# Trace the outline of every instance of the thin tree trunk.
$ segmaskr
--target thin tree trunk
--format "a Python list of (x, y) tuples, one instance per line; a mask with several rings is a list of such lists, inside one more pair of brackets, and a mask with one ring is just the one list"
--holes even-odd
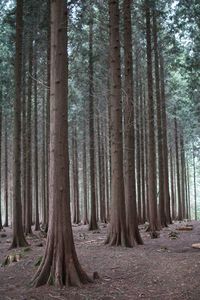
[(160, 81), (159, 62), (158, 47), (157, 26), (156, 8), (155, 7), (152, 9), (153, 21), (153, 30), (154, 52), (154, 56), (155, 78), (156, 93), (157, 113), (157, 144), (158, 150), (157, 148), (158, 158), (158, 173), (159, 195), (159, 215), (161, 226), (166, 227), (167, 223), (165, 211), (165, 205), (164, 184), (164, 166), (163, 161), (164, 163), (163, 150), (163, 144), (162, 111), (161, 100), (160, 85)]
[(177, 189), (178, 207), (178, 220), (182, 220), (183, 218), (182, 210), (181, 195), (180, 175), (179, 157), (179, 146), (178, 131), (177, 118), (176, 116), (174, 120), (175, 126), (175, 138), (176, 156), (176, 165), (177, 183)]
[(157, 237), (156, 230), (158, 230), (157, 209), (157, 205), (156, 170), (156, 160), (155, 137), (154, 113), (153, 85), (152, 66), (152, 54), (151, 31), (151, 17), (150, 2), (147, 0), (145, 2), (146, 26), (146, 33), (147, 55), (147, 69), (148, 91), (148, 186), (149, 192), (148, 190), (149, 202), (149, 221), (150, 225), (149, 228), (152, 237)]
[(5, 149), (4, 168), (5, 175), (4, 178), (4, 194), (5, 212), (5, 218), (4, 227), (8, 227), (8, 144), (7, 127), (7, 118), (5, 115), (5, 144), (4, 142)]
[(94, 126), (95, 122), (94, 117), (94, 82), (93, 57), (93, 22), (92, 1), (90, 4), (91, 13), (90, 11), (89, 35), (89, 125), (90, 147), (90, 187), (91, 193), (90, 191), (91, 199), (91, 208), (89, 226), (89, 230), (94, 230), (98, 229), (97, 218), (97, 197), (96, 190), (95, 177), (96, 179), (95, 172), (95, 143)]
[(167, 128), (167, 123), (166, 106), (165, 85), (164, 61), (161, 51), (160, 52), (160, 67), (161, 87), (161, 99), (162, 109), (161, 108), (162, 115), (162, 120), (163, 140), (163, 166), (164, 186), (165, 207), (166, 219), (167, 223), (170, 224), (172, 223), (171, 218), (170, 207), (170, 203), (169, 182), (169, 176), (168, 155), (168, 149)]
[(196, 181), (196, 168), (195, 153), (195, 147), (193, 142), (193, 171), (194, 187), (194, 205), (195, 217), (196, 222), (197, 220), (197, 196)]
[(2, 104), (1, 106), (2, 100), (2, 90), (0, 90), (0, 232), (3, 228), (2, 221), (2, 212), (1, 205), (2, 205), (1, 201), (2, 197), (1, 198), (1, 193), (2, 187), (1, 189), (2, 178), (2, 174), (1, 170), (2, 171), (1, 167), (2, 157), (2, 145), (1, 147), (2, 143)]
[(174, 191), (174, 170), (173, 161), (172, 148), (170, 148), (170, 167), (171, 183), (171, 193), (172, 209), (172, 220), (175, 220), (176, 216), (175, 198)]
[(22, 75), (21, 77), (22, 65), (22, 43), (23, 21), (23, 0), (17, 0), (16, 13), (16, 50), (15, 73), (15, 89), (16, 95), (14, 103), (14, 137), (13, 142), (14, 146), (13, 153), (14, 158), (13, 161), (14, 162), (13, 167), (13, 238), (12, 243), (10, 248), (23, 247), (28, 245), (25, 239), (23, 231), (22, 220), (21, 192), (21, 180), (20, 176), (21, 172), (21, 165), (20, 161), (21, 151), (21, 81)]
[(29, 64), (28, 85), (27, 113), (26, 130), (26, 204), (25, 225), (25, 235), (32, 234), (31, 224), (32, 226), (32, 154), (32, 132), (31, 128), (32, 122), (32, 89), (33, 57), (33, 38), (32, 33), (29, 40)]
[(83, 223), (84, 225), (88, 224), (88, 193), (87, 188), (88, 190), (87, 179), (87, 157), (86, 140), (86, 127), (87, 129), (86, 122), (86, 113), (84, 116), (84, 120), (83, 137), (83, 156), (82, 160), (83, 164), (83, 200)]
[(34, 71), (34, 75), (35, 79), (34, 86), (34, 170), (35, 184), (34, 188), (35, 192), (35, 229), (36, 231), (40, 230), (39, 217), (39, 200), (38, 177), (38, 104), (37, 85), (37, 46), (35, 46), (35, 52)]

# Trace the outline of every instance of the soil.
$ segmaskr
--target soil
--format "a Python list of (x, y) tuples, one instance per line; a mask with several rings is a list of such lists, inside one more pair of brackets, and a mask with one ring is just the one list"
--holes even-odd
[[(81, 265), (93, 277), (93, 272), (97, 272), (100, 278), (95, 280), (93, 283), (85, 285), (81, 288), (76, 288), (72, 287), (59, 290), (50, 286), (44, 286), (36, 289), (30, 286), (30, 281), (34, 274), (37, 268), (35, 264), (39, 257), (43, 255), (46, 239), (38, 232), (34, 232), (35, 236), (28, 238), (31, 247), (15, 251), (21, 254), (21, 259), (6, 266), (0, 268), (0, 300), (52, 300), (58, 299), (62, 300), (66, 299), (73, 300), (95, 300), (100, 299), (105, 300), (120, 299), (118, 300), (151, 299), (165, 300), (174, 299), (180, 300), (189, 299), (200, 300), (200, 286), (199, 282), (200, 274), (200, 249), (193, 249), (191, 244), (200, 242), (200, 223), (195, 221), (186, 223), (175, 223), (164, 229), (160, 233), (160, 237), (156, 239), (151, 239), (149, 235), (145, 230), (145, 226), (140, 226), (140, 231), (145, 245), (132, 248), (112, 247), (104, 245), (107, 229), (105, 225), (100, 224), (100, 231), (89, 232), (87, 226), (73, 226), (74, 235), (77, 252)], [(0, 262), (2, 263), (9, 254), (16, 252), (8, 250), (11, 240), (12, 229), (7, 228), (5, 232), (0, 232)], [(193, 230), (176, 230), (189, 224), (193, 224)]]

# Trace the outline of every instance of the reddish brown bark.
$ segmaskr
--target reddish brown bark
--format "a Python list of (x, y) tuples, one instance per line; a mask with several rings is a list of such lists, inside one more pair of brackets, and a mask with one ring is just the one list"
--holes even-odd
[(55, 0), (51, 2), (51, 72), (50, 93), (51, 97), (50, 106), (50, 164), (49, 168), (50, 172), (49, 183), (49, 224), (46, 248), (44, 256), (40, 266), (33, 280), (34, 286), (39, 286), (48, 283), (53, 284), (59, 287), (71, 285), (79, 285), (89, 282), (90, 280), (79, 264), (75, 249), (71, 223), (70, 200), (69, 166), (67, 114), (68, 109), (67, 104), (67, 75), (66, 36), (66, 21), (67, 17), (65, 11), (65, 1)]
[(120, 47), (119, 24), (119, 0), (109, 0), (110, 33), (110, 92), (111, 90), (110, 98), (111, 120), (110, 119), (111, 131), (111, 199), (112, 203), (111, 214), (111, 221), (108, 236), (106, 242), (112, 245), (132, 246), (128, 237), (128, 233), (126, 229), (125, 197), (124, 191), (123, 170), (123, 157), (122, 134), (122, 117), (121, 94), (121, 78), (120, 55)]
[(13, 152), (14, 160), (13, 158), (14, 163), (13, 168), (13, 238), (12, 243), (10, 248), (23, 247), (28, 245), (25, 239), (23, 231), (22, 222), (22, 217), (21, 194), (21, 180), (20, 176), (21, 172), (21, 165), (20, 161), (21, 155), (21, 81), (22, 75), (21, 77), (22, 65), (22, 43), (23, 21), (23, 0), (17, 0), (16, 13), (16, 50), (15, 73), (15, 87), (16, 95), (14, 103), (14, 136), (13, 140), (14, 146)]

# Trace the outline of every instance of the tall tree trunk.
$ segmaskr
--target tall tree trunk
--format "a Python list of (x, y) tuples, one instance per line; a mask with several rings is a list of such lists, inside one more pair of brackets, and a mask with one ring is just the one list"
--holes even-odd
[(79, 197), (79, 184), (78, 165), (78, 161), (77, 142), (77, 129), (76, 116), (74, 120), (73, 120), (72, 147), (73, 152), (72, 155), (72, 161), (73, 167), (72, 165), (73, 171), (73, 223), (78, 224), (80, 223), (80, 216)]
[(176, 207), (175, 202), (174, 187), (174, 170), (173, 161), (172, 148), (170, 148), (170, 167), (171, 183), (171, 192), (172, 208), (172, 220), (175, 220), (176, 216)]
[(90, 188), (91, 206), (90, 217), (89, 226), (89, 230), (94, 230), (98, 228), (97, 219), (97, 197), (96, 190), (95, 177), (96, 179), (95, 172), (95, 143), (94, 126), (95, 122), (94, 117), (94, 82), (93, 57), (93, 28), (92, 1), (90, 4), (90, 13), (89, 34), (89, 125), (90, 147)]
[(46, 247), (44, 256), (40, 266), (33, 280), (34, 286), (40, 286), (48, 282), (60, 287), (64, 285), (73, 285), (78, 286), (82, 283), (86, 283), (90, 280), (79, 264), (75, 249), (71, 224), (70, 203), (69, 163), (68, 144), (68, 132), (67, 121), (68, 123), (67, 113), (68, 109), (67, 104), (67, 75), (66, 68), (67, 64), (66, 47), (66, 18), (65, 1), (57, 0), (51, 0), (51, 77), (50, 90), (51, 94), (50, 109), (50, 163), (49, 167), (50, 171), (49, 184), (49, 224)]
[(8, 227), (8, 142), (7, 125), (7, 118), (5, 115), (5, 123), (4, 121), (5, 127), (5, 140), (4, 147), (5, 145), (4, 153), (5, 151), (4, 166), (4, 174), (5, 172), (4, 181), (4, 194), (5, 212), (5, 218), (4, 227)]
[(40, 230), (39, 217), (39, 200), (38, 177), (38, 104), (37, 85), (37, 47), (35, 44), (35, 51), (34, 70), (34, 75), (35, 79), (34, 86), (34, 174), (35, 184), (34, 188), (35, 192), (35, 229), (36, 231)]
[(172, 224), (171, 218), (170, 207), (170, 203), (169, 182), (169, 176), (168, 155), (168, 149), (167, 128), (167, 123), (166, 106), (165, 85), (164, 61), (161, 50), (160, 53), (160, 67), (161, 87), (161, 100), (162, 110), (161, 108), (162, 116), (162, 120), (163, 140), (163, 162), (164, 190), (165, 206), (166, 220), (168, 224)]
[(156, 160), (155, 137), (154, 113), (153, 85), (152, 66), (152, 54), (151, 31), (151, 18), (150, 1), (146, 0), (145, 3), (146, 25), (146, 33), (147, 55), (147, 70), (148, 92), (148, 186), (149, 208), (149, 219), (151, 235), (153, 237), (157, 237), (156, 230), (158, 230), (157, 209), (157, 204), (156, 171)]
[(2, 154), (2, 145), (1, 147), (2, 143), (2, 90), (0, 90), (0, 231), (3, 229), (2, 220), (2, 213), (1, 204), (2, 206), (1, 197), (2, 199), (1, 194), (1, 184), (2, 180), (1, 179), (2, 179), (1, 166), (2, 158), (1, 160)]
[(125, 197), (124, 191), (123, 170), (123, 156), (122, 133), (122, 116), (121, 93), (121, 77), (120, 54), (120, 47), (119, 24), (119, 0), (109, 0), (110, 41), (110, 98), (111, 120), (111, 199), (112, 203), (110, 228), (106, 242), (112, 245), (132, 246), (128, 237), (128, 233), (126, 229)]
[(187, 160), (187, 178), (188, 192), (188, 217), (190, 221), (191, 219), (191, 204), (190, 189), (190, 170), (189, 165)]
[(161, 226), (166, 227), (167, 223), (165, 211), (165, 206), (164, 185), (164, 166), (163, 161), (164, 163), (163, 150), (163, 138), (162, 117), (161, 95), (160, 90), (160, 81), (159, 62), (158, 47), (157, 26), (157, 21), (156, 10), (155, 6), (152, 10), (153, 20), (153, 31), (154, 51), (154, 55), (155, 77), (156, 94), (157, 112), (157, 144), (158, 150), (157, 148), (158, 158), (158, 173), (159, 195), (159, 214)]
[(194, 208), (195, 216), (195, 220), (197, 220), (197, 196), (196, 181), (196, 168), (195, 153), (195, 147), (193, 142), (193, 172), (194, 188)]
[(179, 144), (178, 131), (177, 118), (176, 116), (174, 120), (175, 126), (175, 138), (176, 156), (176, 164), (177, 184), (177, 189), (178, 207), (178, 220), (182, 220), (183, 218), (182, 211), (181, 194), (180, 176), (180, 171), (179, 154)]
[(185, 158), (184, 145), (183, 134), (181, 131), (180, 136), (180, 148), (181, 156), (180, 154), (181, 164), (181, 193), (182, 207), (182, 211), (183, 217), (185, 220), (186, 216), (186, 205), (185, 184)]
[[(138, 227), (138, 223), (136, 203), (136, 197), (135, 174), (135, 143), (134, 120), (134, 110), (133, 87), (133, 71), (132, 67), (133, 63), (132, 54), (132, 42), (131, 35), (132, 37), (131, 20), (131, 0), (124, 0), (123, 6), (124, 20), (124, 48), (125, 70), (125, 104), (124, 119), (125, 135), (124, 139), (125, 145), (125, 168), (124, 177), (125, 191), (126, 213), (126, 222), (128, 234), (130, 241), (132, 247), (135, 244), (142, 244), (142, 240), (139, 231)], [(141, 209), (140, 211), (140, 221), (141, 219)], [(137, 199), (139, 200), (141, 205), (141, 199)]]
[(29, 64), (28, 85), (28, 100), (27, 107), (26, 136), (26, 205), (25, 226), (25, 235), (32, 234), (31, 224), (32, 226), (32, 154), (32, 132), (31, 128), (32, 122), (32, 92), (33, 60), (33, 36), (31, 33), (29, 40)]
[(43, 219), (42, 224), (45, 231), (47, 227), (47, 217), (48, 219), (47, 212), (47, 207), (46, 188), (46, 150), (45, 143), (46, 139), (45, 124), (46, 115), (45, 112), (45, 91), (43, 91), (43, 95), (42, 110), (42, 163), (41, 168), (42, 178), (41, 182), (42, 196), (42, 205)]
[(82, 160), (83, 164), (82, 171), (83, 169), (83, 223), (84, 225), (88, 224), (88, 194), (87, 173), (87, 157), (86, 140), (86, 127), (87, 129), (86, 122), (86, 114), (84, 114), (84, 118), (83, 135), (83, 151), (82, 149), (83, 156)]
[[(139, 51), (137, 48), (136, 53), (136, 89), (135, 93), (136, 97), (136, 115), (135, 113), (136, 119), (136, 159), (137, 181), (136, 179), (137, 185), (137, 192), (138, 220), (139, 223), (142, 223), (142, 215), (141, 196), (141, 171), (140, 166), (141, 162), (140, 160), (141, 156), (140, 147), (140, 114), (139, 95), (139, 76), (140, 78), (139, 69), (139, 64), (138, 59), (139, 61), (139, 57), (138, 53)], [(134, 124), (134, 117), (132, 117), (131, 121), (126, 120), (128, 121), (126, 122), (131, 122), (131, 124)], [(128, 36), (127, 34), (126, 39), (129, 40), (130, 38), (129, 34)], [(125, 79), (125, 83), (126, 85), (126, 80), (128, 79)], [(125, 47), (125, 52), (126, 50), (126, 45)], [(135, 167), (135, 162), (134, 164), (134, 169)], [(132, 109), (133, 110), (134, 110), (134, 106)], [(128, 108), (129, 109), (130, 111), (130, 108)], [(134, 147), (133, 150), (134, 152)]]
[(20, 179), (21, 169), (20, 157), (21, 153), (21, 81), (22, 75), (21, 77), (22, 65), (22, 43), (23, 21), (23, 0), (17, 0), (16, 13), (16, 50), (15, 73), (15, 90), (14, 113), (14, 135), (13, 142), (14, 146), (13, 153), (14, 158), (13, 161), (14, 162), (13, 167), (13, 238), (12, 243), (10, 248), (23, 247), (28, 245), (25, 239), (23, 231), (22, 220), (21, 190), (21, 177)]

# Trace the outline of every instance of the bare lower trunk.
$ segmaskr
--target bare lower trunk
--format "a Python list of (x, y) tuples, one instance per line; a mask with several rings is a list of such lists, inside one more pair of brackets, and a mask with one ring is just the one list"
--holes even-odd
[(60, 0), (51, 1), (51, 78), (50, 89), (51, 93), (50, 110), (50, 139), (49, 194), (49, 225), (46, 248), (44, 256), (40, 266), (33, 280), (34, 286), (39, 286), (47, 283), (55, 285), (59, 287), (71, 285), (79, 286), (83, 283), (89, 282), (90, 280), (79, 264), (76, 253), (74, 244), (71, 224), (70, 205), (69, 161), (68, 150), (68, 142), (67, 113), (68, 109), (67, 104), (67, 77), (66, 68), (67, 64), (66, 57), (66, 25), (65, 2)]
[(110, 97), (111, 119), (111, 189), (111, 199), (112, 203), (111, 216), (111, 220), (110, 227), (106, 243), (113, 245), (131, 246), (131, 244), (126, 227), (125, 196), (124, 192), (123, 169), (123, 157), (122, 134), (122, 118), (121, 95), (121, 79), (120, 56), (120, 47), (119, 24), (119, 0), (109, 0), (110, 31), (110, 84), (110, 88), (111, 92)]
[(12, 243), (10, 248), (13, 248), (27, 246), (27, 243), (24, 236), (22, 224), (22, 217), (21, 194), (21, 180), (20, 176), (21, 172), (21, 165), (20, 161), (21, 151), (21, 79), (22, 47), (22, 43), (23, 21), (23, 0), (17, 0), (16, 13), (16, 54), (15, 71), (16, 97), (14, 103), (14, 137), (13, 142), (14, 146), (13, 153), (14, 157), (13, 162), (14, 160), (13, 169), (13, 238)]

